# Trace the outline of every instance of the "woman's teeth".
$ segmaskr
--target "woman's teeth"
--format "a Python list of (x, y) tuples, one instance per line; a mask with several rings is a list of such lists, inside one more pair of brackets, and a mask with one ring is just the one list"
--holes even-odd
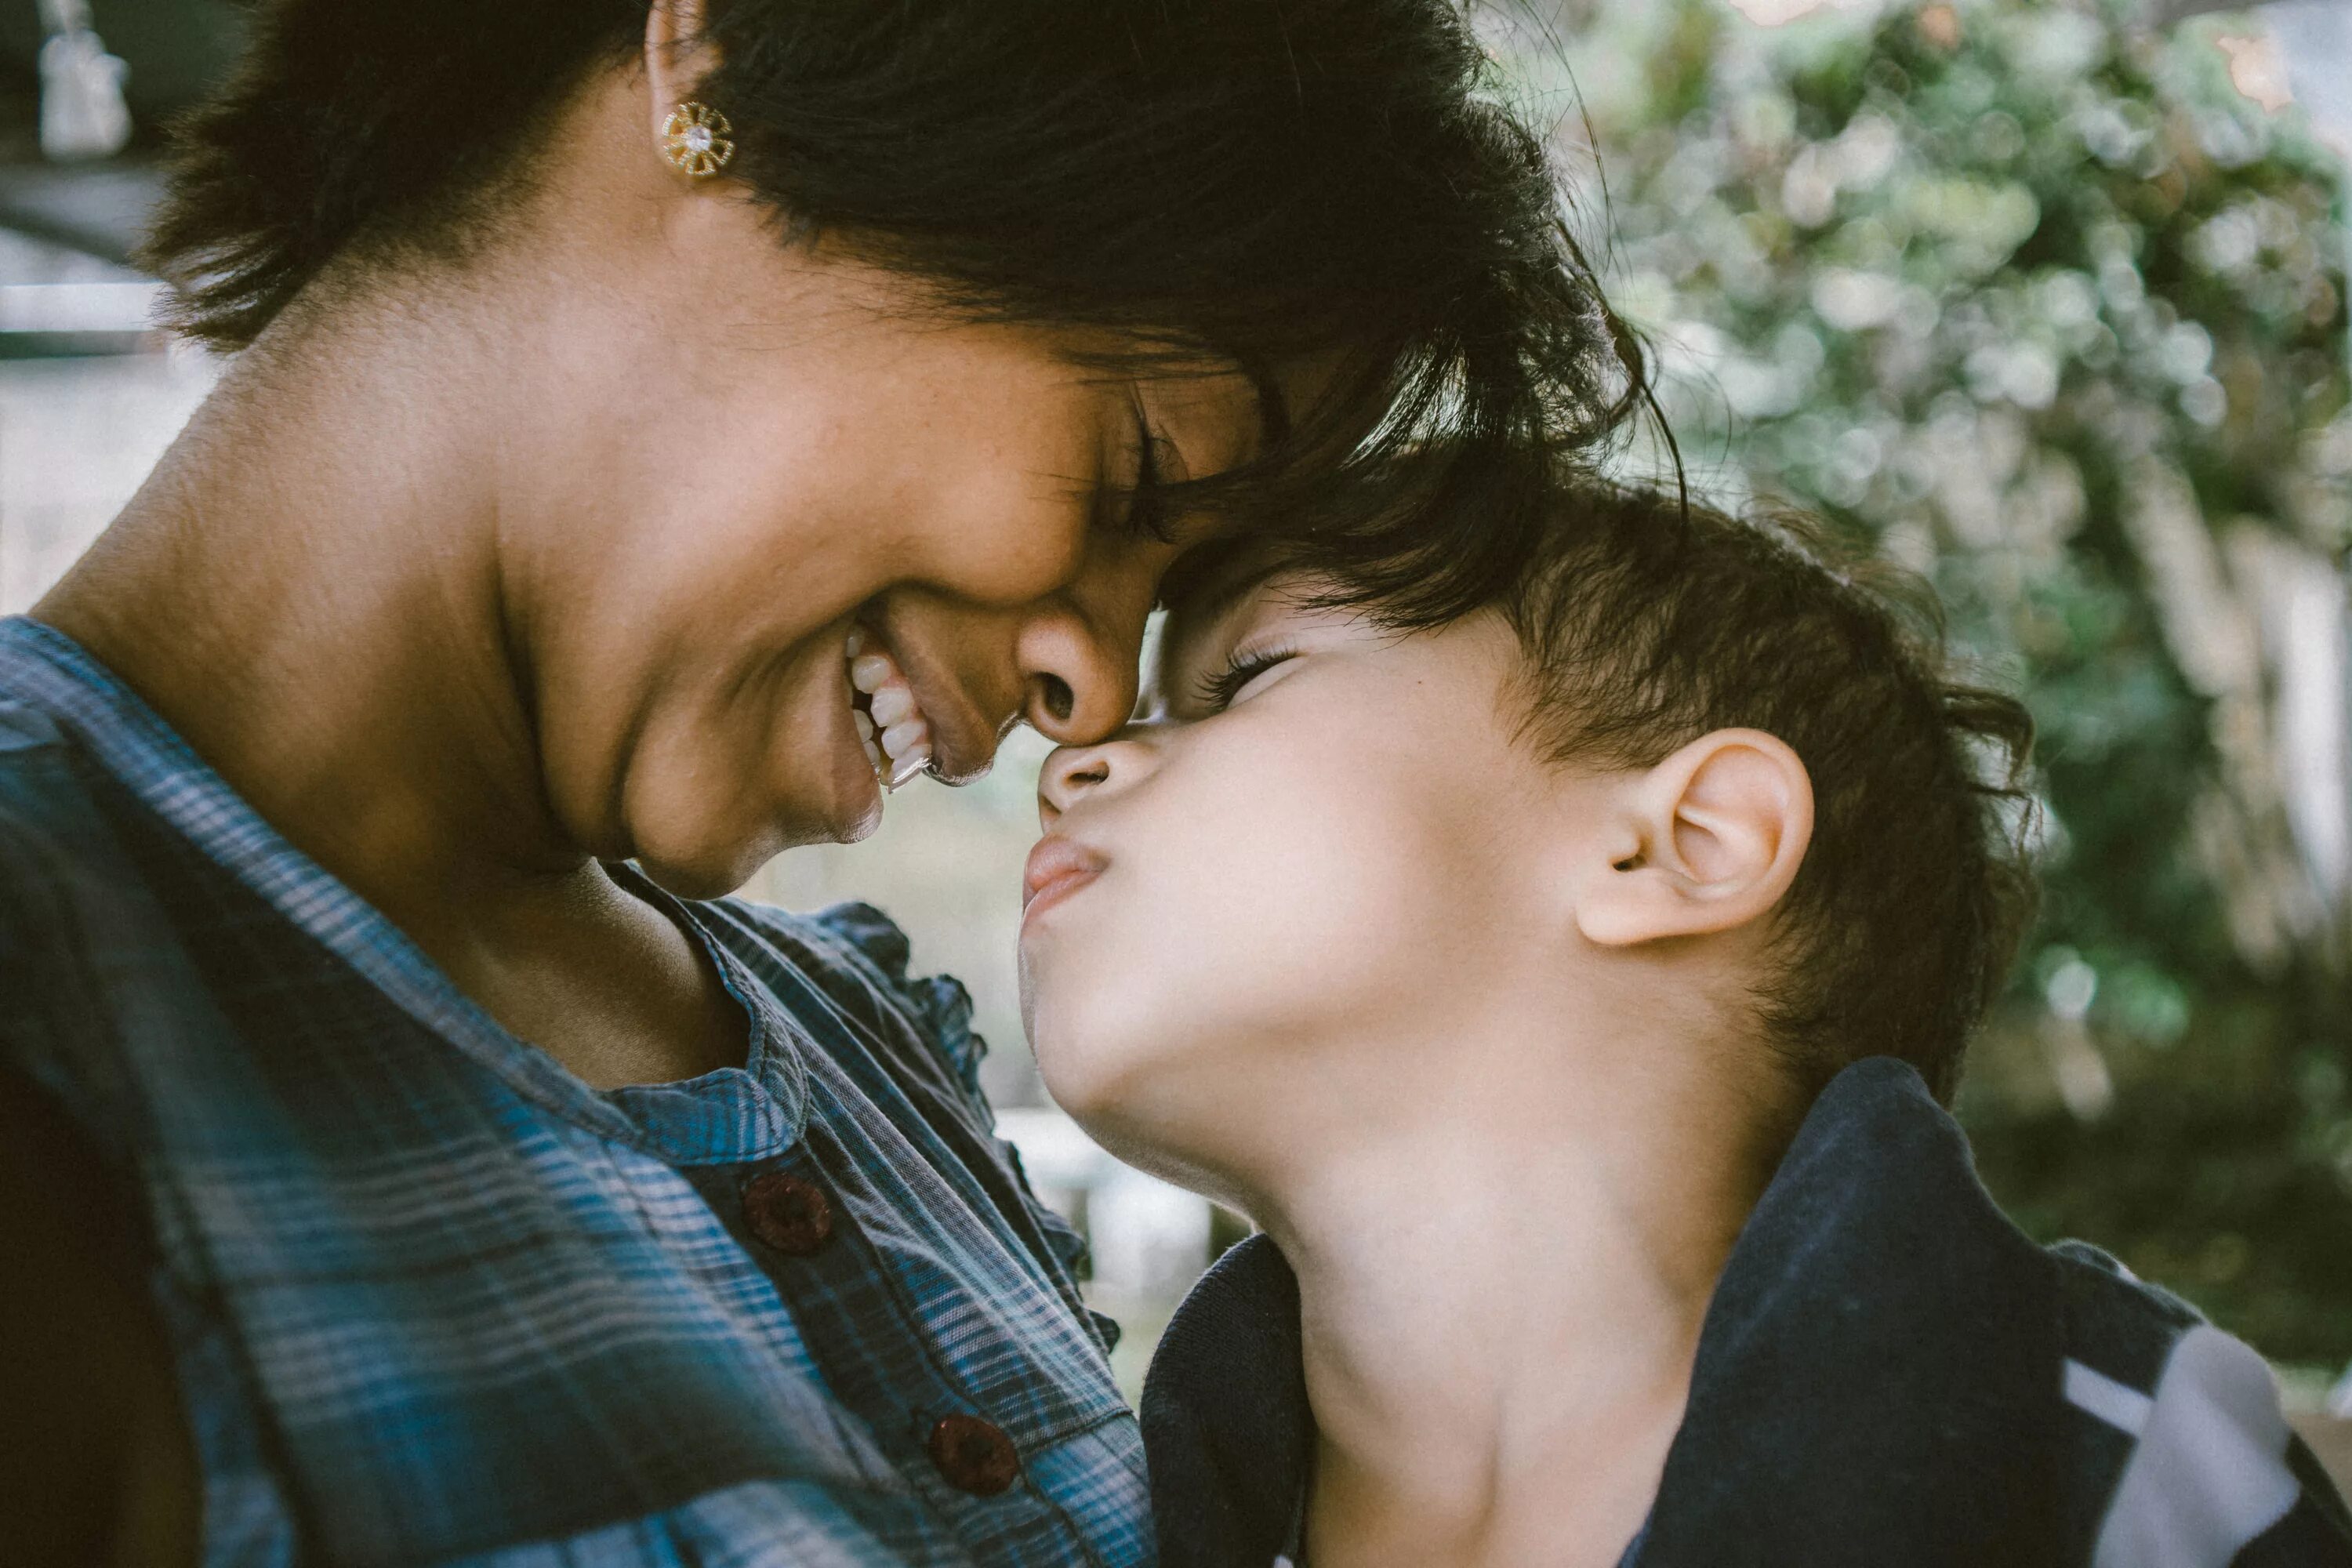
[(865, 709), (852, 708), (857, 731), (870, 762), (886, 785), (894, 789), (912, 778), (932, 756), (931, 736), (909, 683), (886, 650), (867, 651), (864, 632), (853, 630), (848, 636), (845, 650), (851, 687), (867, 700)]

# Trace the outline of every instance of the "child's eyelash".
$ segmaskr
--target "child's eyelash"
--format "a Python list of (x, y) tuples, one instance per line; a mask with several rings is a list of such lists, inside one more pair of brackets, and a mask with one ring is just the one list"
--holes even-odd
[(1224, 668), (1202, 678), (1193, 693), (1197, 706), (1213, 714), (1226, 710), (1241, 689), (1260, 674), (1297, 656), (1297, 650), (1286, 647), (1273, 647), (1244, 655), (1237, 653), (1230, 658)]

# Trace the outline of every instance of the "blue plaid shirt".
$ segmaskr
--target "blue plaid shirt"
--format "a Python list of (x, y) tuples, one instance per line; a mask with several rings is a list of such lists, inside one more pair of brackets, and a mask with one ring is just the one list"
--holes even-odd
[(201, 1463), (206, 1563), (578, 1565), (1148, 1564), (1153, 1552), (1139, 1438), (1108, 1370), (1108, 1331), (1077, 1300), (1078, 1239), (1031, 1196), (978, 1091), (967, 998), (953, 980), (908, 980), (906, 939), (880, 914), (854, 905), (806, 919), (734, 900), (682, 906), (635, 882), (698, 933), (751, 1022), (748, 1064), (679, 1083), (597, 1091), (500, 1028), (379, 914), (273, 831), (147, 707), (68, 638), (22, 618), (0, 626), (0, 1064), (53, 1094), (125, 1184), (156, 1244), (152, 1281)]

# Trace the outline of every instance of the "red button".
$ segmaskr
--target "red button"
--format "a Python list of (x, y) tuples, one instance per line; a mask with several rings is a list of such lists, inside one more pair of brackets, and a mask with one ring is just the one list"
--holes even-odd
[(753, 1176), (742, 1188), (745, 1218), (751, 1229), (765, 1245), (792, 1257), (805, 1257), (816, 1253), (829, 1242), (834, 1233), (831, 1205), (824, 1190), (814, 1183), (774, 1170)]
[(971, 1415), (951, 1415), (939, 1421), (930, 1431), (927, 1448), (937, 1468), (950, 1486), (978, 1496), (992, 1496), (1006, 1490), (1018, 1476), (1018, 1458), (1013, 1442), (998, 1426)]

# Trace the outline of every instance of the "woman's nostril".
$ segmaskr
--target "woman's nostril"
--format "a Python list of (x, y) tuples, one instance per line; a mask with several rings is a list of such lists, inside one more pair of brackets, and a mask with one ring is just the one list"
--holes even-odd
[(1042, 698), (1046, 712), (1056, 723), (1067, 723), (1075, 709), (1075, 694), (1069, 684), (1059, 677), (1049, 674), (1042, 677)]

